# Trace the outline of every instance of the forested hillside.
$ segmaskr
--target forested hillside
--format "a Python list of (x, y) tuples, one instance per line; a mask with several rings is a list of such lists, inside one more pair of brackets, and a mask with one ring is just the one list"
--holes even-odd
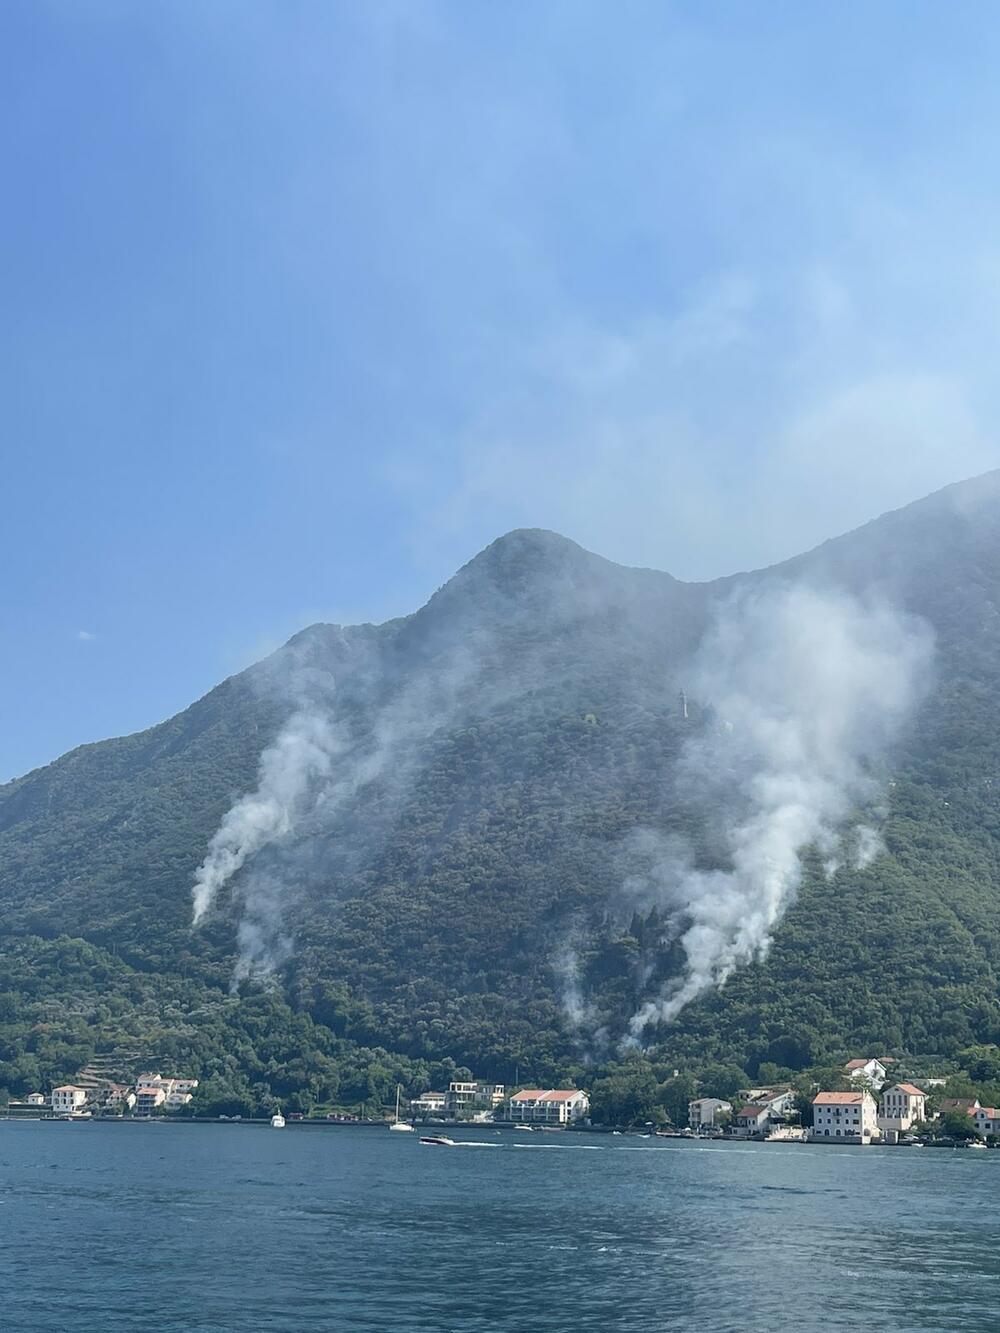
[[(1000, 480), (993, 474), (940, 493), (776, 568), (700, 586), (613, 565), (549, 532), (513, 532), (482, 552), (413, 616), (377, 627), (312, 626), (270, 659), (225, 682), (178, 717), (138, 735), (84, 747), (0, 790), (0, 1086), (15, 1092), (73, 1073), (95, 1050), (136, 1049), (205, 1080), (204, 1105), (266, 1105), (269, 1098), (330, 1102), (386, 1098), (397, 1078), (416, 1092), (463, 1065), (505, 1081), (593, 1076), (622, 1059), (628, 1016), (680, 972), (680, 929), (659, 903), (632, 889), (640, 839), (683, 840), (700, 867), (721, 864), (711, 791), (689, 781), (692, 746), (725, 733), (720, 701), (698, 690), (693, 665), (720, 610), (738, 596), (788, 586), (843, 590), (929, 624), (935, 637), (931, 682), (879, 761), (871, 804), (882, 848), (862, 869), (847, 859), (834, 871), (809, 850), (799, 896), (777, 925), (769, 952), (641, 1035), (657, 1062), (695, 1072), (710, 1065), (804, 1069), (860, 1051), (949, 1060), (965, 1047), (1000, 1042), (1000, 614)], [(220, 891), (202, 924), (191, 928), (191, 887), (214, 833), (234, 803), (256, 787), (261, 754), (283, 736), (291, 716), (323, 723), (322, 781), (300, 800), (293, 827), (264, 843)]]

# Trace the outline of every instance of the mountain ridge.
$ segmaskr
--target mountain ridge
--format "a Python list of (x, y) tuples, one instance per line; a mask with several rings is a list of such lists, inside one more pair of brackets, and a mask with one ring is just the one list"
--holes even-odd
[[(412, 614), (376, 625), (304, 627), (275, 653), (223, 682), (173, 718), (130, 736), (86, 745), (0, 788), (0, 982), (30, 1014), (0, 1047), (0, 1087), (22, 1088), (38, 1070), (70, 1076), (67, 1039), (39, 1035), (39, 1024), (72, 1034), (72, 1052), (150, 1036), (235, 1098), (270, 1096), (280, 1084), (267, 1062), (292, 1068), (297, 1040), (327, 1072), (394, 1070), (409, 1084), (456, 1060), (509, 1081), (518, 1067), (551, 1079), (603, 1057), (569, 1014), (573, 1001), (606, 1017), (629, 1012), (682, 962), (657, 909), (630, 908), (620, 893), (639, 830), (688, 839), (701, 857), (711, 850), (704, 810), (684, 784), (692, 735), (712, 737), (712, 710), (690, 685), (714, 617), (735, 598), (772, 599), (783, 586), (835, 585), (863, 599), (872, 593), (934, 626), (939, 674), (912, 727), (887, 762), (882, 855), (870, 869), (838, 871), (833, 891), (809, 855), (799, 895), (776, 928), (770, 951), (697, 999), (652, 1041), (676, 1062), (735, 1061), (747, 1069), (781, 1051), (809, 1064), (861, 1043), (920, 1055), (1000, 1039), (1000, 937), (992, 921), (1000, 892), (1000, 715), (1000, 472), (944, 489), (767, 569), (695, 584), (613, 563), (546, 529), (515, 529), (484, 548)], [(260, 759), (296, 710), (333, 721), (329, 786), (286, 841), (263, 848), (199, 930), (189, 928), (192, 877), (228, 811), (260, 782)], [(282, 928), (296, 943), (275, 974), (276, 988), (229, 990), (255, 867), (282, 882)], [(269, 1057), (246, 1025), (262, 1007), (288, 1030)], [(53, 949), (76, 960), (65, 976), (51, 963)], [(316, 1071), (303, 1071), (300, 1088), (320, 1094)]]

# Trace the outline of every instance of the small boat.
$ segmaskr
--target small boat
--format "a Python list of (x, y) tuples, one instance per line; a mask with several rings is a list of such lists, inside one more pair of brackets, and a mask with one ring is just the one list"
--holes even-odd
[(414, 1132), (413, 1125), (400, 1119), (400, 1095), (401, 1087), (397, 1084), (396, 1095), (395, 1117), (388, 1127), (391, 1131), (404, 1132)]
[(284, 1128), (286, 1124), (285, 1118), (279, 1110), (271, 1118), (270, 1123), (272, 1128)]
[(517, 1130), (521, 1130), (531, 1132), (532, 1126), (527, 1124), (519, 1123), (515, 1123), (513, 1128)]
[(432, 1146), (455, 1146), (455, 1141), (447, 1136), (422, 1136), (419, 1140), (420, 1144)]

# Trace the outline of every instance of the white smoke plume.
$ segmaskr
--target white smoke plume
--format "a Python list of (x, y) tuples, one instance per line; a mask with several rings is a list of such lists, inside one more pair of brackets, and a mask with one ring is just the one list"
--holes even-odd
[(220, 891), (245, 863), (265, 846), (290, 834), (317, 798), (317, 786), (330, 775), (336, 755), (343, 748), (330, 721), (317, 711), (301, 707), (292, 715), (275, 740), (260, 757), (257, 789), (242, 798), (229, 810), (210, 843), (208, 853), (197, 871), (193, 891), (193, 924), (199, 924), (214, 903)]
[[(863, 603), (844, 595), (787, 586), (779, 591), (737, 596), (724, 607), (702, 648), (688, 692), (710, 706), (716, 718), (703, 735), (686, 746), (681, 779), (719, 814), (726, 869), (701, 869), (690, 846), (646, 832), (637, 845), (648, 870), (628, 887), (678, 921), (685, 962), (684, 974), (639, 1008), (629, 1023), (629, 1040), (637, 1044), (650, 1024), (670, 1021), (694, 998), (766, 952), (772, 930), (795, 896), (803, 874), (801, 855), (811, 845), (831, 859), (851, 812), (875, 798), (879, 788), (874, 772), (926, 687), (932, 648), (929, 629), (880, 605)], [(855, 864), (870, 862), (881, 845), (874, 829), (856, 832)]]
[[(240, 798), (226, 814), (195, 877), (193, 889), (193, 925), (199, 925), (227, 884), (233, 880), (232, 898), (238, 913), (237, 954), (232, 987), (250, 978), (263, 982), (292, 955), (294, 945), (285, 920), (300, 877), (308, 834), (329, 826), (339, 808), (368, 784), (378, 780), (398, 799), (407, 789), (422, 744), (434, 731), (455, 719), (476, 679), (482, 646), (452, 648), (431, 670), (417, 672), (397, 696), (374, 704), (367, 713), (367, 735), (359, 740), (335, 714), (336, 697), (328, 680), (303, 668), (295, 656), (272, 667), (268, 688), (279, 695), (286, 691), (298, 704), (274, 742), (261, 755), (256, 790)], [(371, 683), (377, 673), (367, 660), (359, 673)], [(272, 852), (265, 864), (246, 865), (267, 848)]]

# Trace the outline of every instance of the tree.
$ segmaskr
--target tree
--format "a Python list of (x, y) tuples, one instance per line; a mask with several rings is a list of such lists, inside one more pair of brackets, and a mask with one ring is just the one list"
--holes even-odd
[(977, 1137), (977, 1129), (971, 1116), (964, 1110), (955, 1109), (944, 1112), (937, 1123), (940, 1125), (943, 1134), (958, 1141), (967, 1141)]

